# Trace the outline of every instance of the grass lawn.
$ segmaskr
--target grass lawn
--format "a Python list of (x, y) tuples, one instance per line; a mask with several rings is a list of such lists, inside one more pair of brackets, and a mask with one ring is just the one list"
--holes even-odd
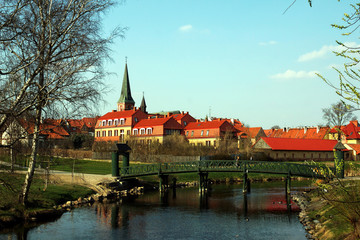
[(75, 200), (81, 197), (87, 196), (93, 193), (93, 190), (85, 187), (75, 185), (55, 184), (48, 184), (46, 190), (44, 190), (45, 185), (43, 179), (36, 175), (32, 183), (28, 199), (29, 203), (27, 209), (18, 203), (18, 197), (25, 179), (25, 174), (14, 174), (6, 172), (0, 172), (0, 191), (1, 195), (0, 200), (0, 217), (6, 215), (18, 215), (25, 211), (32, 211), (40, 209), (51, 209), (54, 205), (58, 205), (70, 200)]
[[(336, 202), (331, 202), (326, 201), (320, 192), (323, 190), (317, 189), (312, 191), (307, 195), (311, 198), (311, 202), (307, 208), (308, 215), (310, 219), (317, 220), (322, 224), (322, 228), (316, 230), (315, 236), (319, 239), (358, 239), (354, 234), (354, 229), (349, 220), (343, 216), (346, 215), (355, 220), (360, 222), (359, 218), (358, 207), (358, 196), (357, 199), (353, 199), (343, 198), (345, 196), (344, 191), (353, 191), (354, 189), (345, 187), (340, 191), (333, 189), (329, 188), (325, 195), (333, 196), (340, 201)], [(360, 184), (359, 182), (356, 184)], [(340, 205), (345, 204), (342, 206)]]

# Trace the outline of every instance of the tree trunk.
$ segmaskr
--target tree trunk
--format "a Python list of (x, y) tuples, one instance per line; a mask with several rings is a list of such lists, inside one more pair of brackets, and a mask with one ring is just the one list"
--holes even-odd
[(26, 205), (30, 188), (32, 182), (35, 169), (38, 149), (39, 137), (40, 126), (41, 116), (41, 112), (42, 108), (41, 105), (37, 106), (35, 122), (34, 127), (34, 132), (32, 142), (32, 150), (28, 169), (23, 187), (21, 194), (20, 192), (19, 200), (22, 205)]

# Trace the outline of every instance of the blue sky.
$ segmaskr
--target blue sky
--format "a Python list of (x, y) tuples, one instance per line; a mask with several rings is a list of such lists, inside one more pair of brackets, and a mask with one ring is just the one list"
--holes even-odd
[(125, 3), (117, 6), (107, 13), (104, 19), (104, 33), (108, 32), (116, 26), (128, 27), (124, 39), (117, 39), (113, 45), (111, 55), (114, 61), (105, 63), (106, 70), (115, 73), (105, 80), (111, 91), (104, 96), (106, 103), (100, 109), (100, 115), (117, 108), (115, 103), (119, 99), (126, 55), (128, 59), (128, 66), (132, 95), (138, 107), (144, 91), (149, 112), (177, 110), (187, 111), (196, 118), (203, 118), (209, 114), (214, 117), (236, 118), (252, 127), (260, 126), (266, 129), (278, 124), (282, 127), (313, 126), (324, 123), (321, 110), (340, 100), (334, 91), (315, 75), (315, 71), (336, 82), (337, 76), (330, 66), (341, 66), (345, 60), (335, 57), (332, 51), (338, 49), (335, 39), (356, 44), (356, 39), (352, 37), (345, 38), (341, 36), (341, 32), (331, 27), (331, 23), (340, 23), (344, 13), (350, 11), (349, 3), (355, 1), (315, 0), (310, 8), (307, 0), (299, 0), (283, 15), (284, 11), (294, 0), (265, 0), (251, 1), (229, 0), (225, 1), (195, 0), (127, 0)]

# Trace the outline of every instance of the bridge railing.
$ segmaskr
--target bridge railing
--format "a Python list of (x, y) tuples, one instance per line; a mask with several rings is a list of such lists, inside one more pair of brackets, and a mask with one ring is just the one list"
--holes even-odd
[(132, 177), (148, 175), (194, 172), (202, 172), (200, 171), (209, 172), (230, 172), (228, 171), (237, 172), (245, 172), (243, 171), (258, 173), (288, 174), (295, 176), (317, 178), (331, 177), (334, 172), (334, 168), (329, 168), (325, 166), (293, 163), (258, 161), (246, 161), (224, 160), (203, 160), (199, 161), (180, 162), (164, 163), (160, 163), (139, 165), (135, 165), (125, 168), (121, 168), (120, 173), (121, 177)]

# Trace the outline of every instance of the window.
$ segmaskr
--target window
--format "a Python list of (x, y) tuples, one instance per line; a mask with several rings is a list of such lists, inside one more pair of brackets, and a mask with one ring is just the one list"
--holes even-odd
[(186, 136), (188, 136), (189, 132), (190, 131), (186, 131)]
[(206, 141), (206, 146), (211, 146), (211, 142), (210, 141)]
[(114, 130), (114, 136), (118, 136), (118, 130)]
[(102, 126), (106, 126), (106, 120), (103, 120), (102, 122)]
[(191, 134), (192, 137), (194, 135), (194, 131), (192, 131)]
[(150, 135), (152, 134), (152, 128), (147, 128), (147, 134)]
[(140, 131), (140, 135), (144, 135), (145, 133), (145, 128), (141, 128)]
[(207, 130), (206, 135), (207, 136), (209, 136), (209, 130)]
[(97, 131), (96, 134), (97, 137), (100, 137), (100, 131)]
[(138, 118), (136, 117), (135, 116), (134, 120), (137, 124), (138, 121)]
[(124, 142), (124, 138), (125, 140), (124, 135), (124, 131), (122, 128), (120, 131), (120, 142)]
[(112, 124), (112, 120), (108, 120), (108, 126), (111, 126)]
[(202, 129), (201, 132), (201, 136), (203, 136), (204, 131)]
[(118, 125), (118, 119), (116, 119), (115, 118), (114, 123), (115, 126)]
[(103, 122), (99, 121), (99, 125), (98, 126), (100, 127), (102, 123)]
[(134, 129), (133, 131), (133, 135), (138, 135), (138, 129)]
[(108, 132), (108, 136), (111, 137), (112, 135), (112, 130), (109, 130)]
[(187, 124), (186, 120), (185, 122), (184, 120), (184, 126), (188, 125)]
[(127, 135), (130, 135), (131, 131), (129, 130), (127, 130)]
[(120, 120), (120, 125), (124, 125), (125, 124), (125, 120), (126, 119), (122, 118)]
[(106, 137), (106, 131), (102, 131), (102, 137)]

